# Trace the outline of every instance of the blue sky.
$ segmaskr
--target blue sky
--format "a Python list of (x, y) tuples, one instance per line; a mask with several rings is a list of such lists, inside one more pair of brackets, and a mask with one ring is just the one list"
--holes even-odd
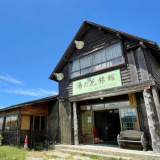
[(88, 20), (103, 25), (122, 31), (148, 39), (155, 41), (160, 45), (160, 22), (159, 18), (160, 14), (160, 1), (158, 0), (151, 1), (147, 0), (136, 0), (132, 1), (126, 0), (118, 1), (120, 0), (80, 0), (78, 1), (72, 0), (0, 0), (0, 107), (8, 107), (8, 106), (24, 102), (49, 96), (54, 95), (58, 93), (58, 84), (55, 82), (48, 79), (51, 73), (65, 51), (84, 20)]

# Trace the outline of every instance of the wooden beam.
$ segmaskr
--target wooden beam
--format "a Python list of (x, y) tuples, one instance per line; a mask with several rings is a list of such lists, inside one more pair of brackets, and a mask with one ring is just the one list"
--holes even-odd
[(154, 152), (160, 153), (160, 143), (159, 141), (160, 137), (159, 137), (157, 128), (155, 119), (155, 115), (154, 110), (152, 104), (152, 97), (150, 93), (150, 90), (146, 89), (143, 91), (143, 95), (146, 109), (147, 116), (148, 120), (149, 130), (151, 136), (152, 144), (152, 148)]
[(152, 92), (155, 105), (158, 117), (158, 121), (160, 122), (160, 103), (158, 91), (156, 86), (152, 86)]
[(87, 100), (94, 99), (102, 97), (109, 97), (122, 95), (132, 93), (142, 92), (145, 89), (149, 89), (151, 85), (152, 86), (155, 85), (155, 82), (151, 80), (148, 81), (140, 82), (133, 84), (124, 85), (120, 87), (117, 87), (104, 90), (93, 92), (86, 93), (78, 95), (70, 96), (69, 98), (70, 102), (79, 101), (83, 101)]
[(73, 109), (74, 123), (74, 141), (75, 145), (79, 145), (78, 133), (78, 129), (77, 116), (77, 109), (76, 102), (73, 102)]
[(143, 44), (145, 43), (141, 41), (139, 42), (140, 46), (144, 49), (147, 48), (145, 44)]

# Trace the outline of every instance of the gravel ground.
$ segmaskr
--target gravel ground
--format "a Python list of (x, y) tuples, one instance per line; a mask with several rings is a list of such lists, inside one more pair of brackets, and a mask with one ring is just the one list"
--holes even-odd
[(55, 151), (44, 151), (40, 152), (36, 151), (30, 151), (28, 152), (26, 160), (91, 160), (90, 158), (84, 155), (75, 154), (65, 153), (59, 151), (53, 150)]

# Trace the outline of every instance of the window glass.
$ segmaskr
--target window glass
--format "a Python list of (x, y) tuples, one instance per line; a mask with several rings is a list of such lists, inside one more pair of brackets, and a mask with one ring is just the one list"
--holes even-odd
[(83, 110), (90, 110), (91, 108), (91, 106), (89, 105), (87, 106), (80, 106), (80, 109)]
[(85, 135), (91, 135), (92, 133), (92, 125), (91, 112), (84, 112), (81, 114), (82, 122), (82, 134)]
[(131, 108), (129, 109), (121, 109), (120, 111), (122, 126), (123, 131), (128, 130), (139, 130), (138, 122), (137, 119), (137, 115), (136, 108)]
[(3, 123), (4, 117), (0, 117), (0, 129), (1, 131), (3, 127)]
[[(110, 108), (115, 107), (116, 108), (128, 106), (130, 105), (130, 102), (128, 101), (124, 101), (122, 102), (108, 103), (105, 104), (105, 108)], [(124, 112), (123, 110), (122, 112)]]
[(45, 116), (41, 116), (41, 130), (45, 130)]
[(119, 42), (117, 43), (112, 45), (104, 49), (102, 49), (86, 56), (76, 59), (71, 62), (70, 63), (70, 78), (75, 77), (86, 74), (92, 72), (108, 67), (113, 66), (119, 64), (123, 62), (122, 55), (121, 43)]
[(93, 105), (92, 108), (93, 110), (104, 109), (104, 104), (100, 104), (96, 105)]
[(79, 63), (79, 59), (76, 59), (70, 63), (70, 77), (75, 77), (80, 75), (80, 68)]
[(99, 70), (106, 67), (106, 60), (105, 49), (103, 49), (97, 52), (93, 53), (93, 71)]
[(35, 116), (34, 121), (34, 130), (45, 130), (46, 125), (45, 127), (46, 120), (45, 122), (46, 119), (45, 116)]
[(109, 67), (117, 64), (122, 63), (122, 55), (121, 44), (120, 43), (116, 43), (116, 44), (110, 46), (106, 48), (106, 52), (107, 62), (107, 67)]
[(34, 126), (34, 130), (39, 130), (40, 122), (40, 116), (35, 116)]
[(92, 64), (92, 55), (88, 55), (86, 56), (81, 58), (80, 61), (81, 75), (83, 75), (91, 72)]
[(6, 117), (5, 126), (5, 130), (8, 131), (16, 131), (17, 129), (17, 124), (18, 116), (16, 115), (10, 115), (12, 116), (8, 116)]

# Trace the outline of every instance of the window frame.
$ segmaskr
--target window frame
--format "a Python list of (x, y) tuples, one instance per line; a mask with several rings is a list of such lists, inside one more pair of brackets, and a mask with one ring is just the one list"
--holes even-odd
[(123, 124), (121, 117), (121, 109), (130, 109), (134, 108), (135, 110), (137, 121), (137, 125), (138, 129), (137, 127), (138, 131), (140, 131), (140, 126), (139, 121), (138, 112), (136, 107), (128, 107), (130, 108), (126, 107), (121, 107), (123, 108), (119, 108), (119, 115), (121, 126), (121, 131), (125, 131), (123, 129), (122, 122)]
[[(4, 131), (7, 132), (17, 132), (18, 130), (19, 125), (18, 127), (18, 125), (19, 121), (18, 123), (19, 119), (19, 115), (17, 114), (12, 114), (10, 115), (6, 115), (4, 118)], [(6, 130), (6, 121), (7, 117), (13, 117), (11, 116), (16, 116), (17, 118), (16, 122), (17, 120), (16, 125), (16, 129), (14, 130), (12, 129)]]
[(0, 127), (0, 131), (3, 131), (4, 126), (4, 122), (5, 118), (4, 116), (0, 116), (0, 118), (3, 118), (2, 123), (2, 130)]
[[(69, 70), (68, 71), (69, 79), (74, 79), (75, 77), (75, 79), (79, 77), (83, 77), (83, 76), (91, 74), (97, 72), (104, 70), (107, 70), (105, 69), (110, 70), (112, 68), (116, 68), (118, 66), (124, 65), (125, 63), (125, 59), (123, 49), (122, 43), (121, 41), (117, 41), (109, 45), (103, 45), (103, 46), (96, 49), (90, 51), (86, 53), (84, 53), (81, 55), (76, 57), (69, 60), (68, 65)], [(71, 62), (77, 59), (79, 63), (79, 66), (80, 66), (80, 59), (85, 56), (93, 54), (97, 52), (113, 45), (118, 44), (116, 43), (120, 43), (120, 45), (122, 56), (121, 55), (122, 59), (122, 62), (111, 66), (108, 66), (107, 68), (107, 57), (105, 62), (106, 64), (106, 66), (103, 68), (97, 70), (93, 70), (93, 67), (96, 65), (93, 65), (93, 55), (91, 58), (92, 62), (91, 67), (91, 72), (84, 74), (81, 75), (81, 71), (80, 67), (79, 68), (79, 74), (80, 74), (79, 76), (71, 77), (71, 74), (75, 72), (75, 71), (71, 73), (71, 68), (70, 66)], [(113, 59), (119, 58), (120, 57), (117, 57)], [(100, 62), (99, 64), (101, 64)]]
[[(46, 117), (47, 119), (46, 115), (34, 115), (33, 118), (33, 126), (32, 130), (35, 131), (44, 131), (46, 130), (46, 119), (47, 121)], [(40, 117), (39, 122), (39, 129), (35, 129), (35, 117)], [(44, 122), (45, 125), (43, 130), (42, 129), (41, 123), (42, 121), (41, 122), (42, 117), (45, 117), (45, 124)]]

